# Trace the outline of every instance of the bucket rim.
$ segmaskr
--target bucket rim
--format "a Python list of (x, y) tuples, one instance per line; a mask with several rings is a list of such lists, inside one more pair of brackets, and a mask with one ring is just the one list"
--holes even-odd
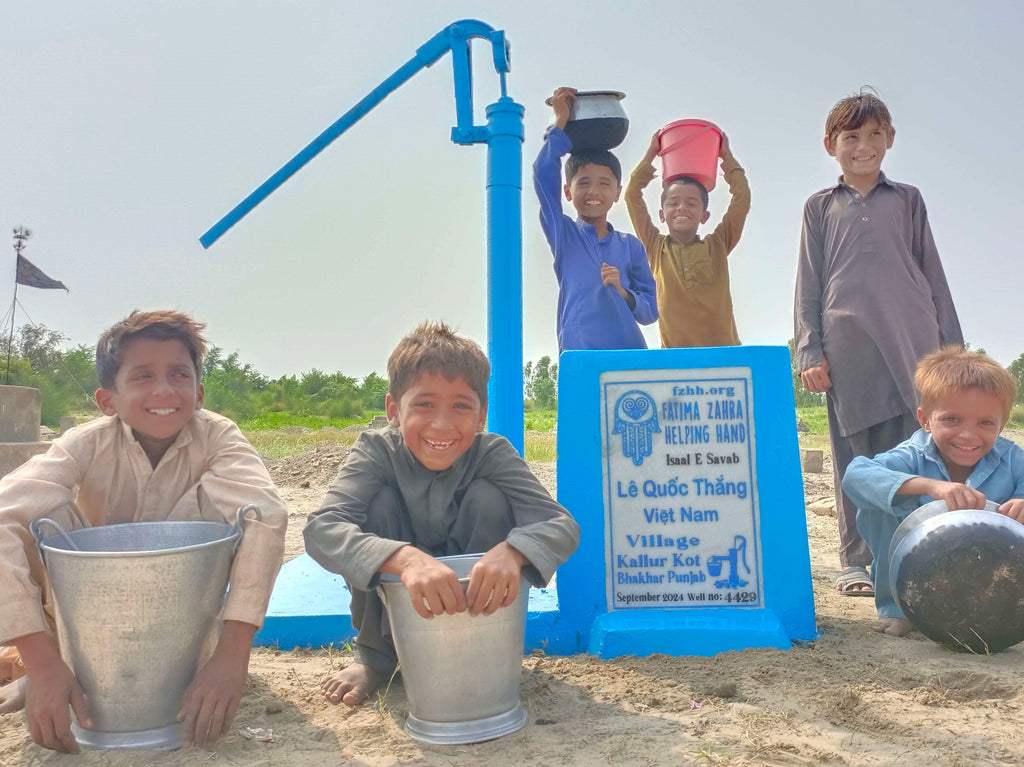
[[(470, 562), (474, 563), (482, 558), (483, 554), (461, 554), (459, 555), (450, 555), (435, 557), (439, 561), (447, 564), (462, 563), (469, 564)], [(381, 573), (378, 583), (383, 584), (401, 584), (401, 579), (398, 575), (387, 573)], [(459, 582), (463, 584), (468, 584), (469, 580), (469, 576), (459, 577)]]
[(204, 520), (168, 520), (162, 521), (119, 523), (112, 525), (103, 525), (64, 531), (67, 536), (87, 530), (109, 530), (130, 527), (135, 531), (144, 526), (165, 526), (169, 524), (224, 528), (225, 535), (216, 539), (188, 545), (165, 548), (127, 551), (77, 550), (50, 545), (50, 541), (58, 541), (62, 538), (60, 534), (49, 535), (38, 543), (40, 550), (45, 549), (47, 553), (53, 553), (78, 558), (90, 558), (103, 557), (107, 558), (152, 557), (183, 553), (221, 545), (227, 542), (236, 542), (241, 534), (241, 529), (227, 523)]
[(697, 118), (687, 118), (674, 121), (661, 128), (658, 133), (659, 137), (664, 133), (672, 128), (681, 127), (685, 125), (693, 125), (705, 128), (710, 128), (722, 134), (722, 129), (716, 124), (710, 121)]
[[(575, 93), (573, 97), (608, 96), (613, 96), (619, 101), (623, 100), (626, 96), (624, 92), (613, 90), (582, 90)], [(544, 103), (548, 106), (553, 106), (554, 96), (547, 98)]]

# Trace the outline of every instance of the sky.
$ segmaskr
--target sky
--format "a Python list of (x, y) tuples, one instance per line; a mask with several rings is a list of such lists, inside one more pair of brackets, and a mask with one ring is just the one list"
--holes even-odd
[[(508, 93), (526, 108), (523, 166), (524, 361), (556, 354), (556, 283), (529, 172), (552, 114), (543, 102), (559, 85), (623, 91), (631, 131), (617, 151), (626, 173), (640, 160), (653, 132), (674, 119), (711, 119), (725, 130), (752, 186), (752, 207), (741, 242), (729, 258), (739, 337), (747, 344), (784, 344), (792, 335), (792, 300), (803, 201), (835, 182), (840, 169), (821, 147), (825, 117), (835, 101), (869, 84), (888, 103), (897, 135), (883, 167), (889, 177), (920, 187), (967, 341), (1008, 365), (1024, 351), (1018, 315), (1024, 281), (1019, 240), (1024, 162), (1015, 133), (1024, 122), (1024, 16), (1015, 2), (710, 2), (594, 0), (587, 4), (533, 0), (505, 2), (191, 0), (17, 3), (0, 0), (6, 33), (0, 56), (0, 232), (24, 225), (33, 231), (24, 255), (71, 291), (19, 288), (17, 322), (40, 322), (78, 344), (92, 345), (101, 331), (134, 309), (178, 308), (207, 323), (209, 340), (271, 378), (316, 369), (357, 376), (383, 371), (395, 341), (423, 319), (442, 319), (486, 345), (486, 146), (451, 143), (455, 105), (450, 55), (413, 77), (205, 251), (197, 239), (263, 181), (407, 60), (434, 34), (457, 20), (473, 17), (505, 31), (513, 49)], [(476, 42), (473, 55), (476, 124), (500, 93), (487, 44)], [(13, 240), (6, 260), (0, 259), (0, 303), (12, 301), (14, 273)], [(724, 183), (712, 191), (710, 232), (729, 202)], [(614, 227), (631, 230), (621, 202), (609, 216)], [(651, 347), (659, 346), (656, 324), (644, 331)]]

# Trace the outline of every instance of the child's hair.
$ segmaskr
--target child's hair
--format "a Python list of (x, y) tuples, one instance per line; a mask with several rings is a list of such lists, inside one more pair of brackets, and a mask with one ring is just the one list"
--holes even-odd
[(482, 407), (487, 404), (487, 386), (490, 376), (490, 364), (484, 352), (476, 342), (457, 334), (443, 322), (428, 322), (422, 323), (400, 341), (389, 357), (387, 365), (390, 395), (397, 402), (411, 385), (423, 374), (440, 374), (450, 381), (462, 377), (478, 396)]
[(661, 204), (664, 205), (664, 201), (672, 186), (679, 184), (691, 185), (696, 187), (700, 194), (704, 210), (708, 210), (709, 200), (709, 195), (707, 190), (702, 183), (693, 178), (685, 176), (681, 176), (671, 180), (663, 189), (661, 195)]
[(1016, 396), (1018, 383), (1000, 364), (983, 353), (970, 352), (957, 345), (948, 345), (922, 358), (918, 364), (915, 376), (915, 385), (921, 397), (920, 407), (926, 413), (930, 413), (940, 398), (949, 393), (978, 389), (999, 398), (1003, 406), (1003, 421), (1005, 425)]
[(844, 130), (853, 130), (859, 128), (871, 119), (876, 119), (881, 128), (891, 135), (893, 128), (890, 112), (884, 103), (873, 90), (865, 86), (857, 94), (841, 99), (830, 111), (826, 121), (825, 132), (830, 141), (834, 141), (839, 133)]
[(158, 340), (179, 340), (184, 344), (195, 366), (197, 377), (201, 377), (206, 349), (206, 340), (201, 334), (206, 324), (198, 323), (186, 314), (170, 310), (146, 312), (135, 310), (128, 317), (112, 326), (101, 335), (96, 348), (96, 366), (100, 386), (105, 389), (115, 390), (116, 375), (120, 367), (124, 349), (132, 341), (139, 338)]
[(619, 160), (610, 151), (603, 149), (591, 149), (572, 152), (565, 164), (566, 183), (569, 184), (582, 167), (588, 164), (594, 164), (609, 167), (617, 181), (621, 186), (621, 166)]

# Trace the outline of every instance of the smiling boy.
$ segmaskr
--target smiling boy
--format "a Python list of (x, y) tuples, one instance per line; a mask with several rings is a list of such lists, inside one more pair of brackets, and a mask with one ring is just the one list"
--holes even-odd
[[(573, 151), (565, 165), (565, 185), (560, 185), (561, 157), (572, 150), (572, 142), (563, 130), (569, 120), (576, 90), (562, 86), (555, 91), (552, 102), (556, 120), (545, 135), (544, 144), (534, 164), (534, 185), (540, 204), (541, 225), (554, 257), (553, 265), (559, 285), (557, 334), (560, 352), (569, 349), (609, 349), (646, 348), (646, 342), (637, 324), (652, 324), (658, 317), (655, 283), (641, 242), (631, 235), (615, 230), (607, 220), (608, 213), (621, 194), (621, 167), (616, 157), (607, 150)], [(578, 218), (574, 221), (562, 213), (561, 191), (577, 212)]]
[(859, 456), (853, 459), (843, 479), (843, 489), (858, 508), (856, 520), (859, 531), (876, 557), (872, 571), (878, 620), (872, 625), (877, 631), (900, 637), (913, 628), (896, 604), (889, 587), (889, 545), (898, 526), (909, 513), (930, 500), (944, 500), (950, 510), (984, 508), (987, 499), (997, 503), (999, 513), (1024, 523), (1024, 449), (1000, 436), (1016, 396), (1017, 384), (1011, 375), (991, 358), (956, 347), (946, 347), (925, 357), (918, 366), (914, 382), (922, 399), (916, 415), (922, 428), (897, 447), (870, 458)]
[(643, 199), (643, 190), (655, 177), (654, 158), (660, 150), (659, 133), (655, 133), (645, 155), (631, 175), (625, 194), (625, 201), (634, 229), (645, 248), (657, 286), (660, 336), (663, 348), (738, 345), (740, 341), (735, 323), (727, 258), (738, 244), (750, 206), (750, 189), (743, 169), (732, 154), (727, 136), (723, 134), (720, 153), (722, 172), (730, 190), (730, 203), (721, 221), (711, 234), (704, 238), (698, 236), (698, 228), (709, 220), (708, 192), (699, 181), (685, 176), (670, 181), (662, 190), (659, 220), (667, 225), (668, 235), (662, 234), (652, 220)]
[(178, 312), (135, 312), (105, 332), (97, 344), (96, 361), (100, 387), (94, 397), (105, 416), (68, 432), (48, 449), (0, 481), (0, 592), (5, 596), (0, 611), (0, 641), (16, 646), (28, 672), (25, 678), (5, 687), (0, 712), (13, 711), (24, 705), (32, 739), (44, 747), (64, 752), (77, 752), (79, 747), (70, 729), (69, 704), (81, 726), (90, 728), (87, 703), (70, 667), (62, 660), (53, 630), (52, 605), (45, 604), (45, 572), (28, 526), (33, 520), (48, 516), (66, 529), (121, 523), (178, 520), (235, 521), (238, 508), (251, 503), (260, 507), (262, 519), (244, 519), (242, 540), (232, 566), (220, 637), (213, 654), (195, 675), (178, 713), (186, 741), (209, 745), (230, 728), (245, 687), (252, 638), (263, 619), (275, 577), (282, 561), (287, 512), (258, 455), (231, 420), (201, 409), (204, 393), (200, 378), (205, 347), (201, 324)]
[[(329, 701), (357, 707), (393, 674), (397, 659), (386, 614), (375, 588), (381, 573), (399, 575), (417, 612), (425, 618), (469, 610), (472, 615), (490, 614), (516, 600), (521, 570), (534, 585), (543, 586), (578, 545), (579, 527), (566, 510), (553, 500), (505, 437), (485, 432), (489, 362), (477, 343), (457, 335), (442, 323), (424, 323), (400, 341), (388, 360), (387, 429), (361, 433), (318, 510), (310, 515), (304, 534), (308, 554), (326, 569), (343, 575), (350, 589), (352, 623), (357, 632), (354, 663), (324, 679), (320, 687)], [(453, 570), (438, 560), (441, 555), (484, 554), (472, 570), (465, 595)]]
[(889, 180), (880, 169), (895, 134), (888, 108), (874, 93), (864, 91), (839, 101), (827, 117), (824, 140), (825, 150), (839, 162), (842, 173), (838, 183), (811, 196), (805, 205), (794, 304), (795, 366), (807, 391), (825, 392), (834, 469), (841, 569), (835, 581), (838, 592), (852, 596), (872, 596), (872, 584), (867, 570), (873, 555), (857, 531), (855, 505), (842, 491), (842, 477), (854, 456), (871, 456), (889, 449), (913, 434), (918, 426), (914, 372), (918, 359), (946, 344), (962, 345), (963, 337), (920, 192), (913, 186)]

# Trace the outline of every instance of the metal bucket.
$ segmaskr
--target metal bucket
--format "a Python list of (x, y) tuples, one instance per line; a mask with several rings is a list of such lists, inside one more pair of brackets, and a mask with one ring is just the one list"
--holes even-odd
[(1024, 525), (997, 512), (997, 505), (987, 501), (986, 508), (950, 511), (944, 501), (938, 500), (924, 505), (907, 516), (894, 533), (890, 548), (890, 588), (897, 604), (911, 623), (929, 638), (954, 650), (985, 654), (998, 652), (1024, 640)]
[[(409, 705), (405, 730), (415, 740), (436, 744), (459, 744), (480, 742), (509, 734), (524, 727), (528, 718), (519, 696), (529, 584), (521, 578), (518, 596), (512, 604), (489, 615), (471, 616), (468, 611), (425, 619), (415, 611), (408, 593), (396, 575), (382, 575), (378, 591), (387, 608)], [(454, 570), (465, 591), (469, 574), (481, 555), (458, 555), (438, 558)]]
[[(240, 508), (236, 524), (196, 521), (172, 521), (127, 523), (65, 531), (50, 519), (39, 519), (30, 525), (47, 568), (56, 607), (57, 632), (62, 656), (74, 673), (85, 694), (94, 729), (71, 725), (78, 744), (88, 748), (127, 748), (172, 749), (183, 746), (183, 726), (175, 720), (186, 692), (204, 655), (215, 643), (232, 560), (241, 538), (241, 521), (248, 511), (260, 512), (254, 505)], [(44, 538), (47, 526), (55, 532)]]

